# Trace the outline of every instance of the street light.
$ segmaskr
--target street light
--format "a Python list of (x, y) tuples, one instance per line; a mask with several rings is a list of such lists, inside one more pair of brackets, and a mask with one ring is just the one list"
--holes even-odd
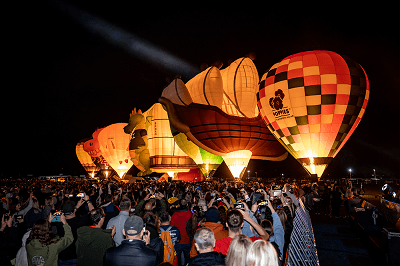
[(349, 170), (350, 174), (350, 178), (351, 180), (352, 169), (351, 168)]
[(249, 179), (250, 170), (246, 171), (248, 172), (248, 177)]

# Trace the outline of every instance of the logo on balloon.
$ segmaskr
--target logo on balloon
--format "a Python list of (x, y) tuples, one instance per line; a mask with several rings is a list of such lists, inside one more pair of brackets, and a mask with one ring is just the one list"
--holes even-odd
[(279, 90), (275, 91), (275, 97), (271, 97), (269, 100), (269, 103), (272, 109), (277, 110), (273, 112), (274, 115), (276, 120), (277, 120), (290, 117), (292, 116), (290, 113), (290, 108), (284, 107), (283, 100), (285, 97), (285, 95), (281, 89), (277, 89)]
[(281, 89), (277, 89), (279, 90), (275, 91), (275, 97), (271, 97), (269, 100), (270, 107), (276, 110), (279, 110), (283, 108), (283, 99), (285, 96), (282, 90)]

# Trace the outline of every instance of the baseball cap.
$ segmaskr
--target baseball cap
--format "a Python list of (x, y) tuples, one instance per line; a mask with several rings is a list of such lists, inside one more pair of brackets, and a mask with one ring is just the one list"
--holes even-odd
[(143, 230), (144, 223), (141, 217), (134, 215), (129, 217), (128, 217), (124, 224), (124, 226), (125, 234), (128, 235), (132, 236), (137, 235)]

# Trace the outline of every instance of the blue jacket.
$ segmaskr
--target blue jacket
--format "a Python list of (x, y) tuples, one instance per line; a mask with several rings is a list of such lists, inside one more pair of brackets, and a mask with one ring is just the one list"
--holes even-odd
[(285, 233), (282, 226), (281, 221), (277, 213), (275, 211), (273, 214), (272, 212), (273, 221), (273, 225), (274, 235), (270, 237), (268, 241), (271, 242), (275, 242), (278, 246), (282, 257), (285, 238)]

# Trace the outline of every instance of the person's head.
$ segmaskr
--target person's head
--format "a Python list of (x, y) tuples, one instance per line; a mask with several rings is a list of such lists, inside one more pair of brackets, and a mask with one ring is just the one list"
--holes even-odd
[(52, 196), (48, 196), (47, 198), (46, 196), (45, 202), (45, 206), (51, 206), (51, 208), (54, 204), (53, 197)]
[(162, 211), (159, 215), (159, 219), (162, 225), (163, 224), (170, 224), (171, 218), (171, 217), (167, 211)]
[(230, 245), (229, 248), (226, 259), (226, 265), (229, 266), (241, 266), (246, 264), (246, 258), (247, 252), (252, 242), (248, 236), (241, 234), (236, 236), (232, 239), (232, 240)]
[(35, 198), (33, 198), (32, 201), (32, 208), (35, 212), (39, 212), (40, 210), (39, 201)]
[(184, 198), (180, 199), (180, 203), (179, 201), (180, 207), (182, 209), (187, 209), (188, 205), (188, 203), (186, 199)]
[(160, 224), (160, 222), (158, 218), (155, 214), (151, 212), (147, 212), (143, 217), (143, 219), (144, 223), (148, 226), (152, 226), (158, 232), (159, 232)]
[(105, 216), (104, 210), (101, 208), (96, 208), (91, 211), (90, 210), (89, 217), (92, 224), (93, 225), (98, 227), (102, 227), (102, 226), (104, 222)]
[(246, 266), (277, 266), (279, 265), (279, 261), (275, 249), (272, 245), (271, 243), (267, 242), (264, 240), (257, 240), (251, 244), (248, 251), (246, 259)]
[(26, 243), (29, 243), (31, 240), (38, 239), (41, 244), (47, 246), (55, 242), (53, 239), (55, 237), (51, 228), (51, 226), (49, 222), (45, 219), (40, 219), (35, 222), (35, 223), (28, 238)]
[(243, 220), (243, 216), (238, 210), (234, 209), (232, 210), (230, 210), (227, 215), (227, 221), (226, 221), (228, 229), (234, 233), (239, 233), (241, 228), (242, 228), (244, 219)]
[(119, 207), (121, 211), (125, 211), (129, 212), (131, 208), (131, 200), (129, 198), (126, 198), (122, 199), (119, 205)]
[(128, 239), (142, 239), (142, 238), (144, 231), (143, 232), (144, 224), (143, 219), (138, 216), (135, 215), (128, 217), (124, 224), (124, 228), (122, 230), (123, 235)]
[(219, 212), (217, 208), (213, 207), (210, 207), (205, 214), (206, 219), (206, 223), (207, 222), (217, 223), (221, 221), (220, 213)]
[(195, 234), (194, 237), (195, 246), (199, 253), (203, 253), (213, 251), (215, 246), (215, 239), (213, 231), (211, 229), (204, 227), (205, 228), (198, 229)]
[(74, 214), (75, 206), (75, 202), (73, 201), (66, 201), (62, 206), (62, 210), (65, 216), (75, 215)]
[(144, 211), (147, 212), (151, 212), (154, 208), (155, 207), (151, 201), (148, 201), (144, 206)]
[(264, 228), (265, 231), (271, 236), (275, 235), (274, 234), (273, 226), (271, 222), (269, 220), (265, 219), (263, 220), (262, 220), (260, 224), (262, 228)]
[(286, 230), (286, 226), (285, 225), (287, 220), (287, 216), (284, 209), (282, 208), (278, 208), (276, 211), (276, 212), (279, 217), (284, 230), (284, 231)]

